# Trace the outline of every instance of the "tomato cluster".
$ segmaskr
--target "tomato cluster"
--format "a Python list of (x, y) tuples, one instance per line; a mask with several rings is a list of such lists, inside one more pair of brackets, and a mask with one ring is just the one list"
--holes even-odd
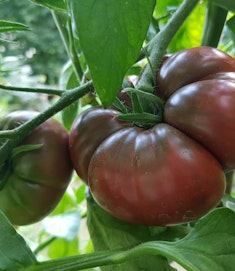
[[(120, 121), (118, 110), (93, 107), (81, 113), (74, 122), (69, 134), (59, 122), (50, 118), (35, 129), (24, 139), (10, 158), (1, 168), (0, 188), (0, 209), (4, 211), (14, 225), (24, 225), (38, 221), (50, 213), (61, 199), (69, 183), (74, 168), (78, 175), (89, 187), (94, 198), (100, 206), (117, 218), (132, 223), (162, 226), (189, 222), (199, 218), (218, 205), (225, 190), (225, 172), (235, 169), (235, 105), (235, 61), (232, 57), (217, 49), (206, 47), (197, 47), (178, 52), (166, 58), (156, 75), (157, 86), (154, 94), (164, 100), (163, 118), (161, 122), (148, 129), (135, 125), (130, 121)], [(0, 130), (11, 129), (35, 117), (39, 113), (28, 111), (16, 111), (5, 117), (0, 123)], [(125, 92), (123, 104), (131, 108), (130, 98)], [(29, 150), (26, 146), (38, 146)]]
[(93, 195), (98, 204), (117, 218), (133, 223), (149, 225), (172, 225), (192, 221), (202, 216), (218, 205), (224, 192), (225, 186), (225, 172), (235, 168), (235, 129), (234, 125), (235, 115), (235, 62), (233, 58), (217, 49), (206, 47), (198, 47), (178, 52), (166, 59), (157, 74), (157, 85), (156, 94), (165, 101), (164, 118), (162, 122), (147, 130), (133, 125), (131, 122), (121, 122), (118, 117), (120, 113), (112, 109), (92, 108), (79, 115), (72, 127), (69, 140), (70, 155), (77, 174), (88, 184)]

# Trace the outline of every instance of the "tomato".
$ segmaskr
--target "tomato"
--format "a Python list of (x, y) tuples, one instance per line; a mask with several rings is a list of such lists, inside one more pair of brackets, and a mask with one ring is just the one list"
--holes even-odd
[[(212, 155), (195, 141), (176, 129), (166, 124), (159, 124), (148, 130), (132, 126), (128, 123), (117, 121), (118, 112), (97, 108), (92, 108), (79, 115), (70, 133), (70, 146), (71, 156), (75, 170), (87, 178), (86, 180), (97, 203), (107, 211), (116, 217), (129, 222), (147, 225), (169, 225), (192, 221), (203, 215), (218, 204), (224, 191), (224, 174), (221, 166)], [(114, 126), (118, 127), (115, 131), (111, 130)]]
[(96, 151), (93, 156), (89, 166), (89, 185), (92, 193), (97, 202), (107, 211), (120, 219), (134, 223), (149, 225), (171, 225), (194, 220), (204, 214), (217, 205), (224, 190), (224, 175), (218, 162), (204, 149), (194, 141), (179, 131), (166, 124), (159, 124), (149, 130), (145, 130), (135, 127), (123, 129), (115, 133), (103, 142)]
[[(11, 161), (8, 161), (8, 171), (6, 176), (6, 184), (0, 192), (0, 208), (14, 225), (24, 225), (33, 223), (40, 220), (51, 212), (56, 206), (62, 197), (69, 183), (72, 172), (72, 167), (68, 149), (68, 133), (57, 120), (49, 119), (35, 129), (23, 140), (19, 146), (31, 144), (42, 144), (42, 147), (38, 149), (20, 153), (13, 157)], [(32, 111), (16, 111), (7, 115), (0, 123), (0, 129), (12, 129), (20, 124), (26, 122), (34, 117), (39, 113)]]
[(165, 100), (169, 98), (172, 93), (179, 88), (190, 83), (198, 81), (202, 79), (207, 76), (220, 72), (235, 72), (235, 61), (232, 57), (225, 53), (215, 48), (204, 46), (200, 46), (202, 47), (198, 47), (187, 49), (182, 50), (170, 56), (163, 64), (160, 70), (157, 74), (157, 83), (158, 87), (156, 92), (157, 95)]
[(85, 111), (81, 114), (78, 117), (74, 122), (71, 128), (69, 142), (70, 156), (75, 170), (80, 178), (86, 183), (88, 183), (88, 167), (92, 156), (96, 149), (104, 139), (116, 131), (123, 128), (128, 123), (121, 123), (117, 118), (118, 112), (114, 110), (110, 109), (105, 110), (105, 111), (101, 108), (92, 108)]
[[(181, 51), (168, 57), (162, 64), (157, 74), (157, 87), (156, 94), (164, 99), (163, 121), (147, 129), (138, 127), (130, 122), (122, 122), (118, 121), (119, 112), (93, 108), (82, 113), (75, 122), (70, 133), (70, 150), (74, 167), (79, 175), (86, 181), (96, 202), (104, 209), (115, 217), (131, 223), (160, 226), (173, 225), (193, 221), (204, 215), (219, 204), (225, 189), (225, 173), (235, 168), (235, 79), (235, 60), (225, 53), (213, 48), (202, 46)], [(93, 118), (86, 118), (91, 114)]]
[(224, 168), (226, 170), (230, 170), (235, 168), (235, 125), (235, 80), (215, 79), (200, 81), (185, 86), (179, 89), (167, 100), (165, 108), (165, 121), (185, 133), (199, 142), (217, 158)]

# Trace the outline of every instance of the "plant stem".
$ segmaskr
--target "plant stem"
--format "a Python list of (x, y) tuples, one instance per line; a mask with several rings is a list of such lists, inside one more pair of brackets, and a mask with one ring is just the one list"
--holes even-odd
[(57, 270), (64, 271), (74, 271), (81, 270), (94, 267), (121, 263), (126, 260), (127, 254), (128, 256), (128, 251), (115, 251), (109, 252), (111, 251), (108, 251), (99, 253), (94, 253), (83, 255), (73, 256), (64, 258), (60, 258), (55, 260), (51, 260), (39, 263), (30, 267), (26, 269), (23, 270), (25, 271), (59, 271)]
[(205, 21), (203, 35), (201, 45), (208, 46), (217, 47), (219, 42), (224, 25), (227, 17), (228, 11), (221, 7), (209, 2), (207, 5), (207, 7)]
[(200, 0), (185, 0), (178, 9), (169, 20), (163, 29), (154, 37), (146, 48), (149, 55), (149, 63), (146, 67), (139, 82), (137, 86), (140, 89), (146, 89), (153, 88), (156, 84), (156, 74), (159, 67), (162, 61), (162, 59), (172, 39), (182, 24), (186, 19), (192, 11), (199, 1)]
[[(67, 21), (65, 24), (65, 18), (62, 18), (62, 13), (59, 13), (55, 11), (51, 11), (52, 13), (53, 18), (57, 27), (63, 42), (68, 55), (72, 63), (74, 71), (79, 82), (81, 82), (83, 77), (83, 71), (77, 54), (74, 42), (76, 40), (73, 36), (71, 21), (70, 17), (68, 16), (66, 17)], [(67, 24), (68, 28), (66, 26)]]
[[(83, 85), (79, 87), (66, 91), (54, 104), (31, 120), (26, 122), (14, 129), (10, 131), (6, 131), (3, 133), (3, 137), (7, 138), (7, 133), (9, 132), (10, 139), (7, 139), (0, 149), (0, 165), (3, 165), (8, 158), (10, 157), (12, 149), (18, 145), (23, 139), (26, 136), (34, 129), (45, 121), (71, 104), (89, 92), (93, 88), (91, 80)], [(1, 131), (0, 133), (0, 139), (1, 137)]]
[(36, 255), (42, 250), (45, 248), (55, 240), (58, 238), (54, 236), (53, 236), (41, 244), (35, 249), (33, 253), (35, 254), (33, 255)]
[(21, 87), (17, 87), (13, 86), (3, 85), (0, 84), (0, 89), (4, 90), (13, 91), (30, 92), (38, 93), (42, 93), (52, 95), (56, 95), (60, 96), (65, 92), (64, 90), (60, 90), (48, 88), (37, 88)]
[(124, 250), (116, 251), (109, 251), (92, 253), (84, 255), (80, 255), (63, 258), (41, 262), (37, 264), (24, 269), (24, 271), (58, 271), (56, 270), (65, 271), (74, 271), (83, 270), (89, 268), (98, 267), (108, 265), (113, 265), (118, 264), (135, 259), (140, 257), (144, 257), (145, 255), (149, 255), (162, 256), (179, 263), (189, 271), (195, 270), (193, 264), (188, 261), (180, 262), (181, 257), (177, 254), (174, 248), (175, 243), (173, 241), (172, 243), (164, 241), (151, 241), (149, 242), (142, 243), (132, 248)]

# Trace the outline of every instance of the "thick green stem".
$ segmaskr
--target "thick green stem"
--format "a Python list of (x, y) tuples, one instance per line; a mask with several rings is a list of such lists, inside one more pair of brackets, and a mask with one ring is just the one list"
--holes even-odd
[(62, 258), (55, 260), (51, 260), (46, 262), (42, 262), (37, 265), (32, 266), (24, 270), (25, 271), (59, 271), (57, 270), (64, 271), (73, 271), (82, 270), (93, 267), (109, 265), (121, 263), (126, 260), (126, 258), (128, 255), (128, 251), (111, 251), (113, 252), (108, 251), (107, 252), (87, 254), (88, 255), (81, 255), (63, 258)]
[(83, 270), (89, 268), (98, 267), (108, 265), (113, 265), (118, 264), (135, 259), (141, 257), (144, 259), (144, 255), (151, 255), (162, 256), (174, 261), (178, 262), (185, 268), (189, 271), (194, 271), (194, 265), (189, 262), (191, 261), (184, 261), (180, 262), (181, 257), (177, 254), (174, 248), (174, 243), (157, 241), (158, 242), (152, 241), (143, 243), (132, 248), (120, 251), (114, 251), (100, 252), (63, 258), (48, 261), (39, 263), (28, 268), (24, 269), (24, 271), (58, 271), (56, 270), (65, 271), (74, 271)]
[[(92, 82), (90, 81), (80, 87), (72, 89), (67, 91), (53, 105), (30, 121), (24, 123), (18, 127), (13, 130), (9, 131), (9, 135), (10, 139), (7, 139), (0, 149), (0, 165), (3, 165), (8, 158), (10, 157), (12, 149), (18, 145), (22, 140), (26, 136), (34, 129), (42, 123), (51, 117), (82, 97), (89, 92), (92, 88)], [(6, 138), (6, 131), (3, 136)], [(1, 137), (1, 131), (0, 133), (0, 139)]]
[(167, 23), (163, 29), (153, 38), (147, 47), (147, 52), (149, 55), (149, 63), (146, 67), (140, 80), (137, 87), (144, 90), (147, 89), (152, 89), (156, 84), (156, 74), (159, 67), (162, 61), (162, 59), (172, 39), (182, 24), (190, 14), (199, 1), (200, 0), (185, 0)]
[(201, 45), (208, 46), (217, 47), (219, 42), (224, 25), (227, 17), (228, 11), (221, 7), (209, 2), (207, 6), (204, 27), (203, 35)]

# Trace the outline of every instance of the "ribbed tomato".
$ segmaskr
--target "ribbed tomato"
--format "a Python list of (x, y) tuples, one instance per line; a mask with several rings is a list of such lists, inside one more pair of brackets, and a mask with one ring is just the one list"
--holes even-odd
[[(199, 218), (218, 205), (223, 195), (225, 188), (225, 172), (235, 168), (235, 105), (235, 62), (232, 57), (217, 49), (203, 46), (180, 51), (170, 56), (164, 61), (157, 74), (157, 89), (156, 94), (165, 100), (164, 112), (159, 112), (164, 116), (163, 121), (150, 128), (146, 129), (135, 126), (132, 122), (120, 122), (118, 118), (119, 112), (98, 108), (92, 108), (82, 113), (75, 122), (70, 133), (70, 152), (74, 167), (79, 175), (89, 186), (94, 198), (100, 206), (116, 217), (132, 223), (148, 225), (171, 225), (188, 222)], [(140, 120), (138, 113), (138, 125)]]

